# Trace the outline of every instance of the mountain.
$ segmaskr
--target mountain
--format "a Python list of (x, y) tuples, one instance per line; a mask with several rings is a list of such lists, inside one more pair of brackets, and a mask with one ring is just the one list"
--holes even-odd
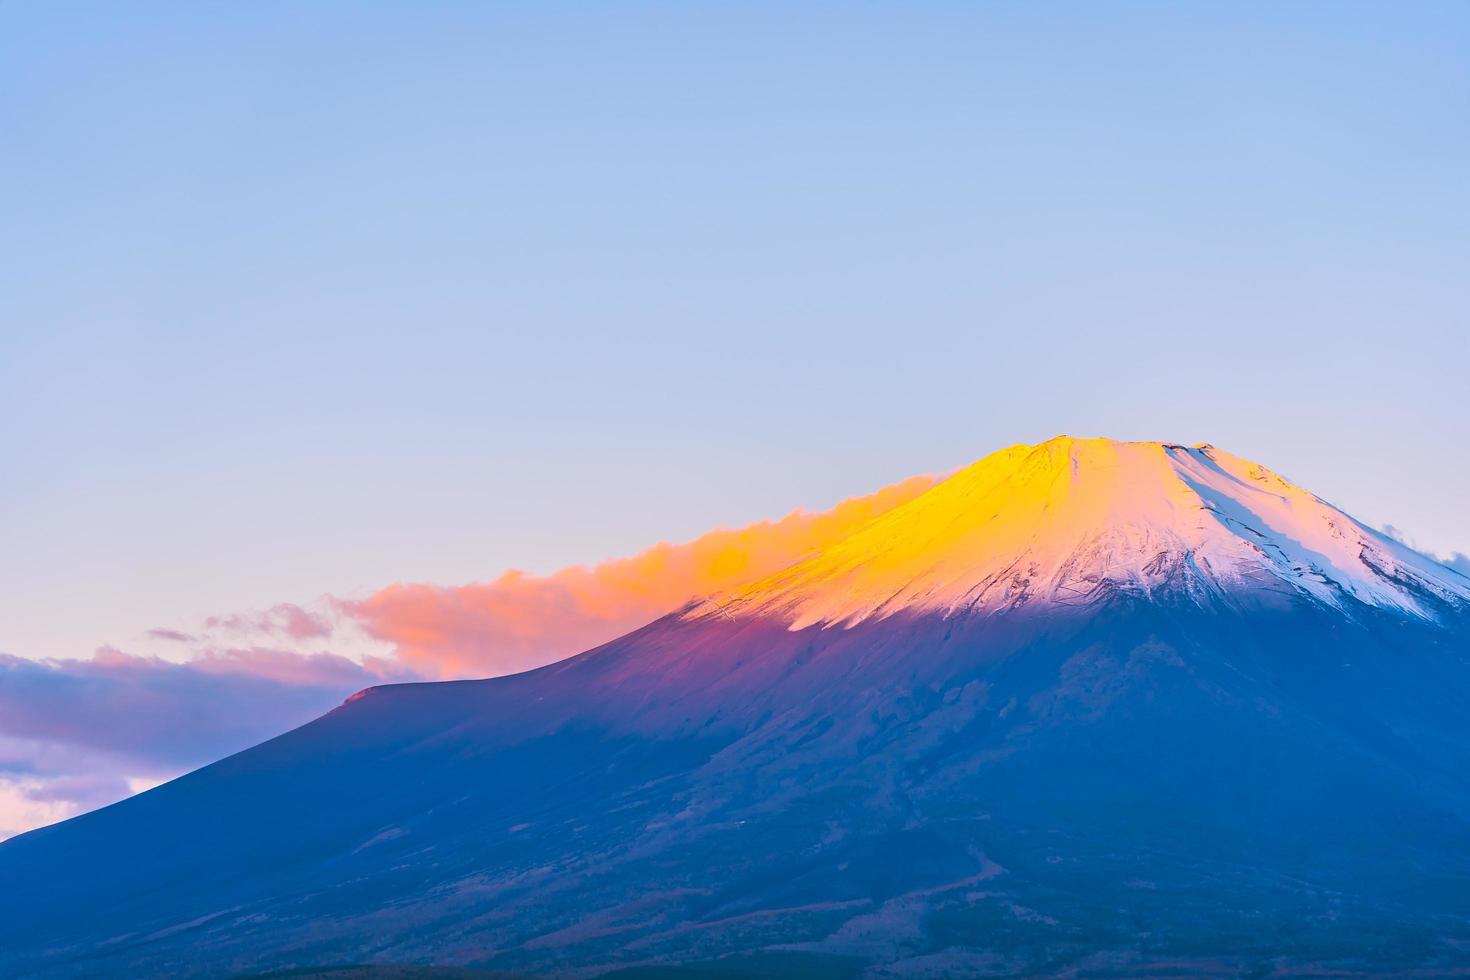
[(1446, 974), (1470, 971), (1470, 580), (1381, 535), (1269, 470), (1211, 447), (1064, 439), (999, 451), (780, 573), (729, 594), (705, 598), (599, 648), (535, 671), (490, 680), (372, 687), (310, 724), (137, 797), (0, 844), (0, 973), (9, 976), (220, 976), (326, 964), (444, 964), (518, 975), (897, 977)]

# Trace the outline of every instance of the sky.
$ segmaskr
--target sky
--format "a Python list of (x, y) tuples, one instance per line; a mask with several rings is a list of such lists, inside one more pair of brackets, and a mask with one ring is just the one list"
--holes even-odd
[[(637, 603), (600, 607), (604, 577), (647, 573), (648, 548), (868, 495), (914, 475), (945, 473), (1004, 446), (1066, 434), (1213, 443), (1272, 467), (1359, 517), (1444, 558), (1470, 551), (1465, 399), (1470, 323), (1470, 9), (1463, 4), (353, 4), (31, 3), (0, 6), (0, 655), (0, 836), (115, 798), (313, 716), (368, 682), (492, 669), (483, 659), (424, 656), (464, 634), (462, 597), (503, 611), (491, 625), (474, 612), (473, 635), (508, 649), (505, 670), (662, 610), (700, 563), (662, 565)], [(758, 532), (761, 561), (777, 561), (809, 528), (805, 518)], [(570, 604), (585, 625), (548, 641), (541, 623)], [(157, 716), (125, 751), (116, 747), (142, 706)]]

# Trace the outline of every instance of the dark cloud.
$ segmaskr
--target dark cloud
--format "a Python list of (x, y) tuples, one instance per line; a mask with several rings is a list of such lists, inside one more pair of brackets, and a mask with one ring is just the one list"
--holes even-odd
[(191, 643), (197, 639), (194, 635), (173, 629), (163, 628), (149, 629), (144, 635), (150, 638), (183, 643)]
[[(107, 645), (98, 649), (92, 659), (32, 660), (0, 653), (0, 838), (111, 803), (147, 787), (260, 742), (322, 715), (362, 688), (386, 682), (418, 679), (396, 662), (368, 658), (362, 663), (330, 653), (304, 653), (261, 646), (203, 647), (194, 642), (191, 659), (183, 662), (133, 655)], [(275, 614), (282, 630), (312, 631), (284, 610)]]
[(130, 795), (131, 788), (127, 780), (116, 773), (85, 773), (55, 777), (38, 781), (26, 790), (26, 798), (43, 803), (69, 803), (83, 811), (106, 805)]
[(258, 648), (209, 651), (186, 664), (135, 656), (104, 646), (92, 660), (35, 661), (0, 654), (0, 736), (63, 743), (129, 757), (148, 767), (188, 768), (203, 764), (295, 727), (327, 711), (355, 691), (384, 681), (384, 676), (346, 658), (325, 653), (310, 655)]
[(102, 750), (79, 747), (48, 740), (21, 739), (0, 735), (0, 840), (20, 832), (114, 802), (182, 772), (179, 767), (155, 765)]

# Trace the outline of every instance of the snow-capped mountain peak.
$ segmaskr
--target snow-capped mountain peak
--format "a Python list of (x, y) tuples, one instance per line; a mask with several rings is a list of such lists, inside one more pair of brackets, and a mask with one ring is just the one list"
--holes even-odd
[(1344, 609), (1361, 602), (1431, 619), (1442, 606), (1470, 606), (1470, 581), (1367, 526), (1265, 467), (1210, 446), (1061, 437), (1036, 445), (1019, 445), (994, 453), (799, 564), (731, 595), (713, 597), (688, 615), (757, 615), (783, 618), (793, 630), (815, 624), (848, 625), (905, 610), (951, 613), (998, 611), (1035, 603), (1082, 605), (1121, 591), (1151, 596), (1164, 589), (1195, 598), (1300, 595)]

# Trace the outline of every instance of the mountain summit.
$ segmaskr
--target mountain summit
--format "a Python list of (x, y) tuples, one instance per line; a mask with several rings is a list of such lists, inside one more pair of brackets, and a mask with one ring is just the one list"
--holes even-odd
[(1075, 605), (1121, 590), (1146, 597), (1162, 590), (1182, 592), (1204, 602), (1217, 598), (1245, 600), (1262, 591), (1298, 593), (1346, 610), (1356, 601), (1432, 618), (1446, 607), (1470, 603), (1470, 581), (1371, 529), (1265, 468), (1212, 447), (1063, 437), (1035, 446), (1018, 446), (994, 453), (813, 557), (732, 597), (713, 600), (705, 609), (782, 618), (795, 630), (811, 625), (850, 624), (904, 610), (933, 611), (945, 616), (1010, 609), (1032, 602)]
[(370, 688), (313, 723), (124, 802), (0, 845), (0, 974), (44, 976), (216, 976), (335, 963), (474, 966), (518, 976), (1124, 976), (1448, 973), (1470, 970), (1470, 581), (1385, 537), (1268, 470), (1211, 447), (1061, 438), (998, 452), (760, 582), (690, 604), (606, 645), (541, 669), (498, 679)]

